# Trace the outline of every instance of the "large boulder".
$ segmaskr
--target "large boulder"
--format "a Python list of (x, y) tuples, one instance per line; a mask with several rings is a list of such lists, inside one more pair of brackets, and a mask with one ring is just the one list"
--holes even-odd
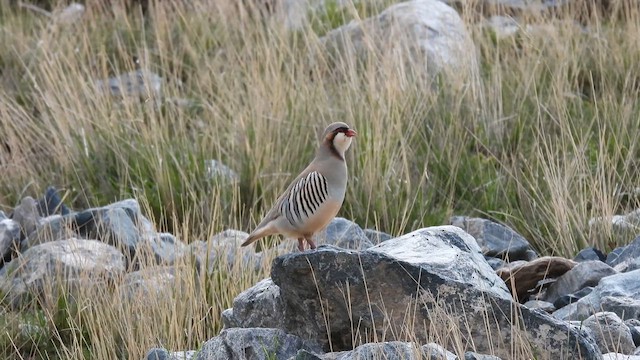
[(32, 247), (18, 257), (14, 259), (0, 270), (0, 292), (6, 295), (6, 299), (12, 306), (18, 308), (25, 305), (36, 296), (56, 296), (60, 286), (67, 288), (76, 288), (80, 286), (86, 286), (98, 280), (108, 280), (123, 274), (125, 270), (125, 263), (123, 255), (112, 246), (93, 240), (68, 239), (50, 242)]
[[(359, 252), (324, 246), (313, 252), (295, 253), (279, 257), (274, 262), (271, 275), (274, 283), (279, 286), (281, 299), (284, 309), (282, 316), (284, 331), (320, 345), (326, 351), (350, 350), (355, 345), (376, 337), (390, 341), (402, 339), (396, 337), (409, 336), (419, 342), (428, 343), (427, 333), (448, 325), (450, 332), (456, 331), (473, 344), (476, 351), (489, 352), (501, 357), (510, 358), (515, 338), (523, 336), (535, 352), (543, 358), (567, 358), (600, 359), (601, 355), (593, 341), (586, 333), (540, 312), (532, 311), (513, 302), (504, 284), (486, 263), (474, 239), (456, 226), (445, 226), (422, 229)], [(525, 333), (513, 332), (514, 325), (526, 329)], [(514, 312), (519, 314), (518, 321), (511, 317)], [(420, 324), (408, 328), (405, 324)]]
[(330, 55), (335, 68), (351, 63), (344, 58), (366, 62), (368, 57), (373, 57), (383, 64), (394, 64), (426, 75), (427, 79), (434, 79), (442, 73), (453, 76), (466, 84), (478, 74), (478, 66), (474, 44), (461, 18), (453, 8), (437, 0), (414, 0), (393, 4), (376, 16), (362, 20), (356, 20), (331, 31), (321, 38), (321, 42)]

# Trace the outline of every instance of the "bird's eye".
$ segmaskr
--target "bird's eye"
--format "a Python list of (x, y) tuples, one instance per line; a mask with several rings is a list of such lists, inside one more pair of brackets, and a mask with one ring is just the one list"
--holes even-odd
[(337, 132), (342, 133), (346, 133), (349, 129), (345, 127), (340, 127), (342, 128), (338, 128), (337, 131)]

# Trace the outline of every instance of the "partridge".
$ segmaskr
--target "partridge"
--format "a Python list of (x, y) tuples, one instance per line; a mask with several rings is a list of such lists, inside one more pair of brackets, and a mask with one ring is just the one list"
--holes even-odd
[(270, 235), (279, 234), (298, 240), (298, 250), (304, 251), (304, 240), (308, 243), (311, 249), (315, 250), (316, 246), (312, 238), (314, 234), (325, 227), (337, 214), (344, 200), (347, 181), (347, 168), (345, 160), (345, 153), (351, 145), (352, 138), (358, 134), (346, 124), (341, 122), (336, 122), (329, 125), (325, 130), (313, 161), (292, 182), (255, 229), (248, 237), (241, 246), (246, 246), (262, 238)]

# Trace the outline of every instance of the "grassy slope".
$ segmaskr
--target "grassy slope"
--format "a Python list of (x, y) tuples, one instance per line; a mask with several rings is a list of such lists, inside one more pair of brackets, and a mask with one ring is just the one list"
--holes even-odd
[[(131, 196), (139, 198), (159, 227), (176, 233), (186, 240), (203, 239), (224, 228), (250, 229), (293, 175), (312, 157), (318, 132), (329, 122), (339, 120), (352, 124), (361, 133), (349, 156), (351, 175), (348, 196), (340, 215), (396, 235), (421, 227), (446, 223), (450, 214), (482, 215), (506, 223), (530, 239), (541, 253), (570, 256), (588, 244), (607, 250), (631, 239), (609, 238), (606, 229), (596, 235), (586, 227), (590, 217), (620, 213), (638, 206), (636, 199), (618, 195), (635, 189), (639, 183), (638, 59), (640, 51), (638, 12), (629, 10), (621, 19), (589, 19), (589, 33), (584, 33), (569, 20), (531, 19), (545, 28), (500, 41), (476, 25), (470, 25), (481, 59), (481, 83), (477, 97), (446, 88), (431, 92), (419, 78), (388, 65), (371, 63), (358, 71), (350, 67), (341, 79), (308, 75), (328, 73), (321, 60), (310, 65), (307, 54), (314, 48), (318, 35), (309, 29), (291, 33), (270, 24), (254, 22), (231, 7), (197, 4), (194, 9), (167, 5), (151, 8), (145, 20), (134, 10), (90, 8), (80, 27), (57, 26), (39, 15), (2, 8), (0, 26), (3, 50), (0, 54), (0, 137), (12, 150), (0, 152), (0, 209), (8, 210), (24, 196), (40, 194), (51, 183), (67, 190), (67, 202), (75, 208), (100, 205)], [(11, 336), (0, 347), (4, 354), (36, 352), (43, 356), (110, 358), (114, 348), (123, 356), (136, 358), (153, 345), (181, 348), (194, 347), (220, 329), (219, 314), (238, 293), (269, 273), (266, 261), (263, 273), (248, 273), (238, 265), (231, 271), (220, 271), (212, 278), (195, 278), (188, 269), (179, 274), (192, 289), (185, 304), (159, 300), (139, 311), (140, 303), (115, 301), (111, 293), (87, 296), (80, 312), (60, 302), (45, 304), (43, 313), (23, 315), (48, 327), (76, 329), (59, 336), (47, 335), (34, 346), (32, 335), (20, 337), (15, 313), (7, 317)], [(91, 82), (134, 69), (133, 56), (140, 58), (142, 65), (163, 76), (165, 102), (152, 98), (120, 99), (102, 95)], [(206, 181), (204, 160), (219, 159), (241, 174), (237, 186)], [(355, 14), (324, 14), (312, 24), (318, 34)], [(138, 329), (137, 310), (152, 328)], [(178, 105), (176, 99), (188, 99), (188, 105)], [(357, 6), (362, 16), (372, 10)]]

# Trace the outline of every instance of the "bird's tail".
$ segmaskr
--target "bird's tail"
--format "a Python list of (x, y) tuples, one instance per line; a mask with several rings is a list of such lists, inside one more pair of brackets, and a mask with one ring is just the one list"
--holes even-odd
[(249, 245), (254, 242), (266, 236), (271, 235), (275, 233), (273, 226), (269, 225), (261, 227), (256, 228), (247, 238), (241, 245), (242, 247)]
[(253, 235), (249, 235), (245, 241), (241, 244), (242, 247), (247, 246), (251, 244), (260, 238)]
[[(242, 247), (247, 246), (259, 240), (271, 235), (278, 233), (277, 229), (271, 224), (267, 224), (266, 226), (260, 227), (254, 230), (246, 239), (241, 245)], [(273, 241), (269, 241), (265, 243), (265, 241), (258, 242), (255, 247), (254, 252), (260, 252), (264, 249), (269, 248), (280, 243), (279, 239), (274, 239)]]

